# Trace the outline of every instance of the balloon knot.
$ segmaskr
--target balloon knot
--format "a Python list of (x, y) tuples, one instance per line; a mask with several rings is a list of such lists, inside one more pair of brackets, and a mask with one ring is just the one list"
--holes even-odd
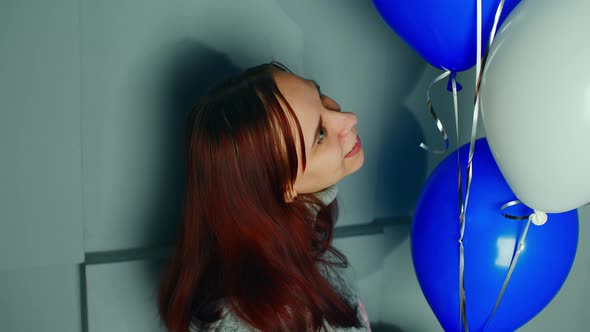
[(456, 80), (456, 72), (451, 72), (451, 73), (449, 76), (449, 77), (447, 85), (447, 90), (451, 92), (453, 92), (452, 81), (453, 78), (454, 80), (455, 78), (457, 91), (461, 91), (462, 89), (462, 85), (457, 81)]
[(537, 226), (541, 226), (545, 224), (547, 221), (548, 217), (546, 213), (541, 211), (535, 210), (534, 209), (534, 213), (530, 215), (531, 221), (531, 222)]

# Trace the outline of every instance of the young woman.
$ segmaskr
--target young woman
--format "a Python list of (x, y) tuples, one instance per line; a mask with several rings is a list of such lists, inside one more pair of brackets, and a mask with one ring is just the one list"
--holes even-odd
[(159, 313), (168, 330), (174, 332), (201, 331), (365, 331), (369, 329), (362, 305), (339, 276), (338, 269), (349, 266), (346, 257), (333, 247), (331, 242), (336, 215), (336, 183), (362, 166), (364, 159), (363, 149), (355, 127), (358, 118), (352, 113), (341, 112), (339, 104), (321, 93), (318, 83), (294, 75), (281, 64), (273, 62), (248, 69), (237, 77), (231, 78), (214, 87), (193, 110), (188, 119), (186, 142), (187, 150), (187, 182), (184, 203), (183, 220), (175, 250), (161, 280), (159, 298)]

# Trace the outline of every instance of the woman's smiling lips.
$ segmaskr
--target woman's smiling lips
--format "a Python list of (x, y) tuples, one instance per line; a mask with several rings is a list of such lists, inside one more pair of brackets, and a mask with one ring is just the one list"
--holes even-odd
[(346, 154), (345, 157), (345, 158), (349, 158), (355, 155), (360, 151), (362, 147), (360, 137), (357, 135), (356, 139), (355, 144), (351, 150), (351, 151)]

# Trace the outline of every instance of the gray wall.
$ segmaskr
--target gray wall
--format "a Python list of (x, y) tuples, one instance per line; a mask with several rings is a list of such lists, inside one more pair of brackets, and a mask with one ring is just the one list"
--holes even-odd
[[(423, 102), (427, 84), (438, 71), (430, 67), (393, 34), (381, 20), (369, 1), (347, 0), (255, 0), (241, 1), (219, 0), (133, 0), (101, 1), (79, 0), (29, 1), (1, 0), (0, 5), (0, 321), (0, 331), (162, 331), (154, 308), (156, 280), (179, 222), (184, 171), (183, 150), (184, 119), (193, 101), (214, 81), (252, 65), (277, 59), (304, 77), (316, 79), (325, 92), (359, 117), (358, 129), (365, 147), (366, 163), (359, 172), (339, 183), (341, 212), (335, 244), (348, 255), (353, 265), (349, 275), (363, 298), (371, 321), (387, 323), (391, 332), (397, 325), (405, 331), (440, 331), (414, 276), (409, 248), (409, 218), (426, 176), (442, 159), (418, 149), (420, 141), (436, 143), (437, 135)], [(582, 222), (580, 250), (574, 269), (562, 292), (541, 315), (522, 331), (582, 330), (588, 319), (582, 312), (590, 262), (582, 247), (590, 232)], [(443, 120), (450, 124), (450, 96), (440, 86), (435, 93)], [(465, 143), (469, 127), (465, 119), (460, 140)], [(461, 81), (469, 91), (468, 77)]]
[(377, 218), (399, 216), (406, 223), (426, 174), (426, 154), (414, 148), (422, 137), (418, 122), (403, 104), (426, 65), (386, 27), (369, 1), (208, 0), (192, 1), (119, 0), (115, 1), (57, 0), (51, 2), (4, 0), (0, 3), (0, 135), (1, 153), (0, 220), (0, 331), (160, 331), (154, 305), (158, 273), (179, 222), (184, 172), (183, 148), (184, 119), (192, 103), (212, 82), (250, 66), (276, 59), (304, 77), (316, 79), (325, 91), (346, 109), (357, 113), (367, 158), (363, 169), (340, 184), (341, 233), (335, 244), (349, 255), (354, 267), (350, 274), (363, 297), (372, 320), (380, 320), (380, 291), (385, 243), (382, 227), (372, 228), (376, 231), (359, 237), (354, 225), (370, 223)]

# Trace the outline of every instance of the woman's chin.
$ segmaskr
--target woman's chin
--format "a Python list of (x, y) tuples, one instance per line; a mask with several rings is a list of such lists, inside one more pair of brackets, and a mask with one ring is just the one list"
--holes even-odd
[(358, 171), (364, 164), (364, 150), (360, 150), (353, 158), (353, 159), (348, 160), (349, 164), (349, 171), (347, 175), (353, 174), (354, 173)]

